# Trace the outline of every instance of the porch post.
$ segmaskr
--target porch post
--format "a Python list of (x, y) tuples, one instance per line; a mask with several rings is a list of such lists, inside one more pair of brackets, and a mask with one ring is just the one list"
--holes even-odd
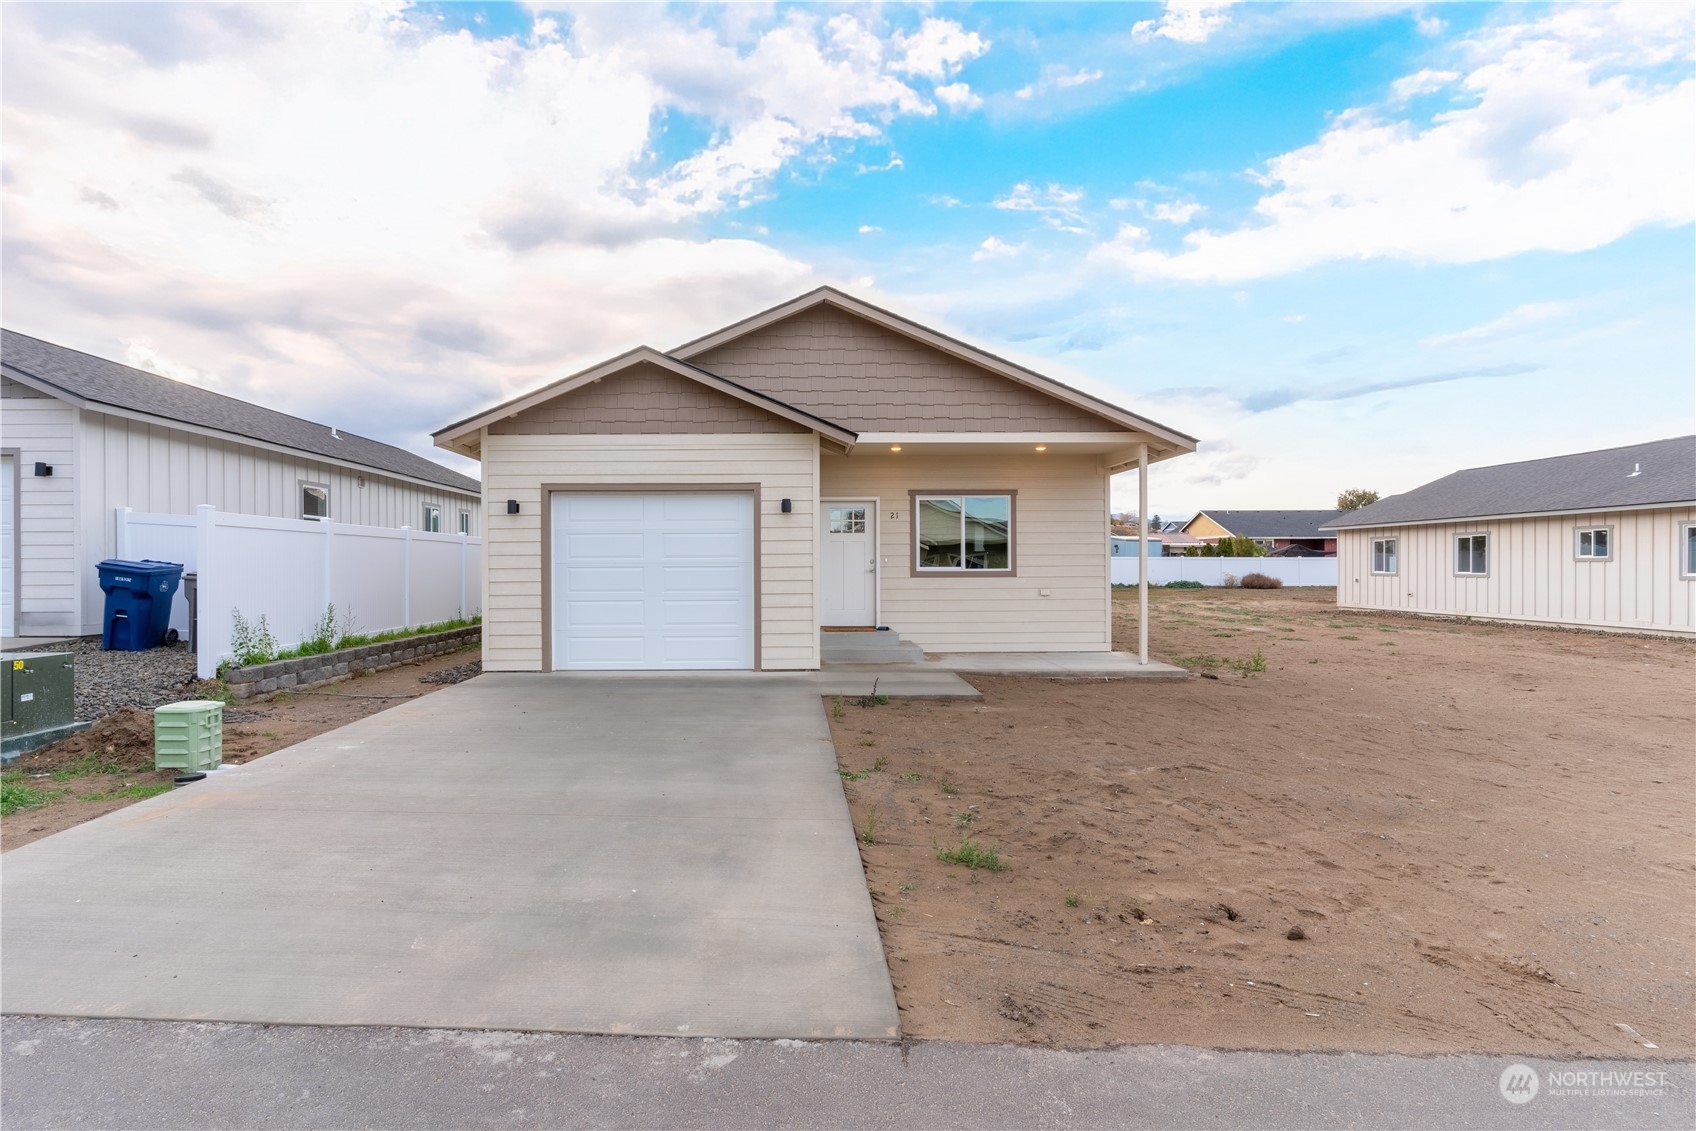
[(1148, 617), (1149, 613), (1148, 592), (1148, 555), (1149, 525), (1148, 520), (1147, 443), (1138, 445), (1139, 497), (1138, 510), (1140, 531), (1138, 552), (1139, 568), (1138, 594), (1139, 610), (1139, 664), (1145, 666), (1149, 663), (1148, 636)]

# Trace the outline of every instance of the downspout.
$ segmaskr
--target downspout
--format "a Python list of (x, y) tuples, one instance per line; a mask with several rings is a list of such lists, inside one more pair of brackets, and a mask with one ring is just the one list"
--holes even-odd
[(1139, 495), (1138, 513), (1140, 531), (1138, 555), (1139, 565), (1138, 597), (1139, 607), (1139, 665), (1146, 666), (1149, 662), (1148, 635), (1148, 541), (1149, 537), (1147, 472), (1148, 468), (1148, 446), (1146, 442), (1138, 445)]

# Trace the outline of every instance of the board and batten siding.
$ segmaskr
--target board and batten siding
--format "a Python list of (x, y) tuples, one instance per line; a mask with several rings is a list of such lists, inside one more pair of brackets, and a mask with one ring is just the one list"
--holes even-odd
[[(1097, 456), (1002, 455), (918, 456), (826, 456), (821, 457), (822, 498), (877, 498), (880, 570), (880, 622), (928, 651), (1103, 651), (1111, 649), (1109, 558), (1109, 481)], [(912, 576), (912, 521), (909, 491), (990, 492), (1016, 490), (1013, 536), (1015, 575), (976, 574)]]
[[(15, 471), (18, 496), (16, 632), (21, 635), (58, 635), (76, 631), (78, 616), (77, 551), (78, 540), (74, 514), (78, 479), (76, 463), (77, 435), (76, 410), (70, 405), (9, 379), (0, 378), (0, 448), (16, 452)], [(33, 469), (38, 461), (54, 468), (51, 476), (36, 476)]]
[[(1606, 629), (1696, 633), (1696, 579), (1680, 577), (1681, 524), (1696, 521), (1696, 506), (1341, 530), (1338, 541), (1338, 605), (1344, 608), (1379, 609)], [(1460, 576), (1455, 573), (1455, 539), (1463, 534), (1488, 534), (1487, 576)], [(1579, 560), (1574, 554), (1577, 530), (1610, 526), (1614, 553), (1608, 561)], [(1398, 538), (1398, 573), (1389, 576), (1372, 573), (1374, 539)]]
[[(480, 443), (485, 495), (496, 502), (484, 535), (486, 556), (482, 661), (487, 671), (541, 671), (543, 666), (543, 592), (546, 574), (542, 540), (543, 484), (568, 484), (592, 491), (598, 483), (614, 487), (759, 483), (757, 586), (760, 667), (769, 670), (804, 670), (818, 667), (819, 642), (815, 600), (818, 529), (818, 439), (813, 433), (600, 435), (500, 434), (485, 429)], [(514, 516), (503, 512), (505, 499), (517, 500), (521, 510)], [(792, 499), (793, 512), (781, 514), (781, 499)]]

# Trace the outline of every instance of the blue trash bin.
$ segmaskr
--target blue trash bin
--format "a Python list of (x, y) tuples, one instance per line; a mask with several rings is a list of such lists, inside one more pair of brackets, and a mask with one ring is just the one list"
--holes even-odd
[(106, 595), (101, 647), (106, 650), (144, 651), (159, 646), (163, 641), (169, 626), (172, 604), (184, 567), (180, 564), (148, 560), (132, 561), (109, 559), (97, 565), (100, 586)]

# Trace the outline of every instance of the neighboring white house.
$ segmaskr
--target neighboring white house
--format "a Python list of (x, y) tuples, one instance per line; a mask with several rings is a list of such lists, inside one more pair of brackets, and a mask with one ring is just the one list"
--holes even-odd
[(0, 339), (0, 590), (0, 634), (10, 636), (86, 635), (100, 632), (104, 603), (95, 564), (114, 554), (116, 508), (189, 516), (202, 504), (235, 513), (293, 519), (327, 517), (339, 523), (481, 535), (480, 483), (401, 449), (7, 330)]
[(1326, 525), (1338, 533), (1338, 606), (1606, 629), (1696, 634), (1696, 435), (1643, 444), (1462, 471), (1338, 517)]

